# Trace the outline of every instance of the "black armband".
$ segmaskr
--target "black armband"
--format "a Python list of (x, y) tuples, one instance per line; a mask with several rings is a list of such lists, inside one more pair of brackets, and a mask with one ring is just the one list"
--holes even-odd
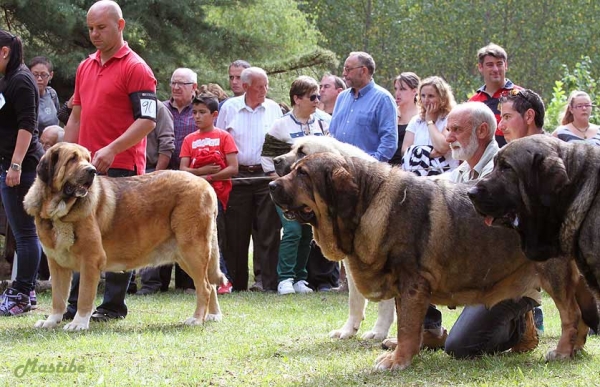
[(156, 94), (151, 91), (139, 91), (139, 92), (130, 93), (129, 97), (132, 105), (133, 114), (133, 118), (137, 120), (137, 119), (141, 118), (145, 119), (149, 119), (156, 122), (157, 108), (157, 101)]

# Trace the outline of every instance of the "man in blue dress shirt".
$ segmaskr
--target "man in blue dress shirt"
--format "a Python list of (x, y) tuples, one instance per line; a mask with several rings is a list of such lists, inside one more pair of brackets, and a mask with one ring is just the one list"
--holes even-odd
[(373, 58), (367, 52), (351, 52), (345, 62), (343, 72), (343, 76), (348, 88), (339, 94), (333, 113), (329, 130), (336, 139), (356, 146), (381, 161), (388, 161), (396, 152), (397, 144), (396, 103), (390, 92), (375, 83), (373, 77), (376, 67)]

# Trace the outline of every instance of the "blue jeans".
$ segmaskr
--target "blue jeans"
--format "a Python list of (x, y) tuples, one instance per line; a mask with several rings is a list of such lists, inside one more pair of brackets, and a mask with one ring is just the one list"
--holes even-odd
[(6, 170), (2, 169), (0, 176), (0, 189), (2, 201), (10, 227), (15, 237), (17, 254), (17, 271), (15, 280), (11, 286), (17, 290), (27, 295), (34, 289), (41, 255), (41, 246), (36, 231), (34, 218), (26, 213), (23, 206), (23, 201), (26, 194), (33, 183), (36, 175), (36, 171), (26, 172), (22, 172), (19, 186), (9, 187), (6, 184)]

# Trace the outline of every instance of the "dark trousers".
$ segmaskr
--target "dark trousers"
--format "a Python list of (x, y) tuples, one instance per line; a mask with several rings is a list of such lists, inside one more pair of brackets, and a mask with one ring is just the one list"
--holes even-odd
[(308, 281), (311, 287), (317, 289), (321, 286), (328, 286), (334, 288), (339, 286), (340, 268), (340, 263), (326, 259), (323, 255), (320, 248), (313, 239), (311, 242), (307, 266), (308, 274)]
[[(127, 316), (127, 307), (125, 303), (125, 298), (132, 274), (132, 272), (127, 272), (115, 273), (107, 272), (105, 276), (105, 289), (103, 303), (97, 309), (98, 312), (121, 317)], [(74, 312), (77, 310), (77, 304), (79, 289), (79, 272), (74, 273), (68, 303), (68, 312)], [(136, 175), (135, 171), (119, 169), (109, 169), (107, 175), (114, 178), (130, 176)]]
[(34, 289), (41, 255), (41, 246), (36, 231), (34, 218), (25, 212), (23, 204), (24, 197), (33, 183), (36, 175), (35, 171), (21, 173), (20, 184), (13, 187), (6, 186), (6, 170), (2, 169), (0, 175), (0, 194), (8, 222), (15, 238), (16, 243), (17, 261), (17, 270), (16, 277), (11, 286), (19, 292), (29, 296), (29, 292)]
[[(248, 281), (249, 277), (248, 268), (250, 236), (252, 237), (254, 249), (254, 259), (259, 261), (262, 284), (264, 289), (275, 291), (277, 287), (277, 267), (281, 225), (275, 206), (270, 197), (267, 178), (260, 180), (252, 180), (234, 181), (225, 216), (225, 234), (222, 242), (223, 253), (234, 291), (243, 291), (248, 289)], [(265, 177), (262, 171), (254, 173), (240, 172), (238, 177)]]
[[(148, 289), (152, 291), (167, 291), (171, 280), (171, 273), (173, 265), (163, 265), (165, 266), (143, 268), (140, 271), (142, 289)], [(191, 289), (195, 289), (194, 283), (190, 276), (177, 265), (175, 265), (175, 288)], [(221, 234), (224, 232), (222, 219), (223, 215), (223, 209), (220, 201), (218, 204), (218, 213), (217, 226), (219, 237), (219, 242), (221, 239)], [(229, 276), (222, 252), (222, 248), (220, 245), (220, 271), (230, 280), (231, 280)]]
[(521, 339), (525, 330), (525, 313), (533, 309), (537, 304), (534, 300), (524, 297), (517, 301), (511, 300), (505, 300), (488, 309), (482, 305), (476, 305), (466, 306), (449, 333), (445, 345), (445, 351), (450, 355), (456, 358), (467, 358), (479, 356), (485, 354), (492, 354), (505, 351), (516, 345)]
[(141, 269), (139, 272), (141, 280), (141, 289), (147, 289), (153, 291), (167, 291), (171, 280), (171, 275), (173, 264), (156, 267), (149, 267)]

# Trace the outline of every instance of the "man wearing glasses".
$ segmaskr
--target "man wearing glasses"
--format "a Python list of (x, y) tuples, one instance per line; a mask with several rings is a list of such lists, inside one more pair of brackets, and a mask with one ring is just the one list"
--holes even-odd
[(545, 110), (543, 102), (538, 94), (529, 89), (519, 90), (514, 89), (506, 92), (502, 95), (500, 99), (501, 119), (498, 126), (507, 142), (520, 138), (536, 134), (543, 134), (543, 129)]
[[(170, 83), (171, 93), (171, 98), (163, 103), (171, 113), (173, 120), (173, 126), (175, 141), (175, 148), (172, 154), (169, 164), (170, 169), (178, 170), (180, 162), (179, 156), (184, 138), (189, 134), (197, 130), (192, 112), (192, 102), (194, 98), (197, 87), (197, 73), (188, 68), (178, 68), (172, 74)], [(161, 288), (165, 291), (169, 285), (172, 265), (165, 265), (165, 266), (145, 268), (141, 270), (141, 289), (135, 294), (142, 295), (146, 295), (158, 292)], [(184, 291), (191, 292), (195, 289), (192, 278), (177, 265), (175, 265), (175, 287), (184, 289)]]
[(376, 64), (370, 54), (363, 52), (351, 52), (344, 65), (343, 76), (346, 83), (349, 88), (340, 93), (336, 102), (330, 127), (330, 132), (336, 139), (356, 146), (381, 161), (388, 161), (395, 153), (397, 149), (397, 141), (396, 108), (395, 101), (390, 92), (375, 83), (373, 79)]

